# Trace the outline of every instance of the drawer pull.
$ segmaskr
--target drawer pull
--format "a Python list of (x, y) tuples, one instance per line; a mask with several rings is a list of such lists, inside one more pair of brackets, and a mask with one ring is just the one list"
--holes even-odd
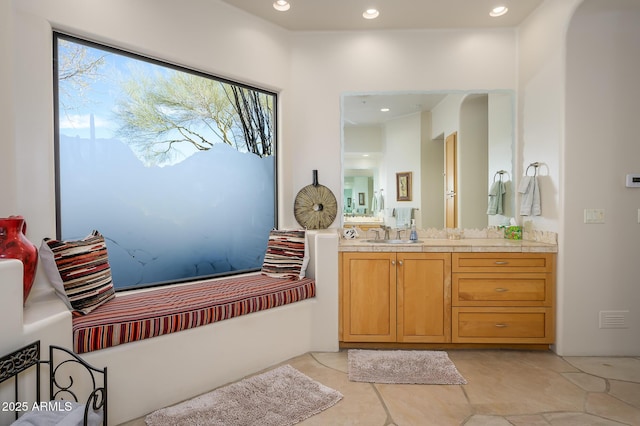
[(495, 261), (495, 264), (498, 265), (507, 265), (510, 263), (507, 261)]
[(499, 323), (495, 324), (495, 327), (500, 328), (504, 328), (508, 327), (508, 325), (503, 323)]
[(495, 288), (495, 291), (498, 292), (507, 292), (510, 291), (506, 288)]

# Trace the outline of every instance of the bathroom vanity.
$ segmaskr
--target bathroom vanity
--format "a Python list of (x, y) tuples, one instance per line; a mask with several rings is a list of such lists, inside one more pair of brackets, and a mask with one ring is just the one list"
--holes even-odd
[(485, 238), (456, 240), (438, 239), (423, 239), (417, 243), (386, 243), (369, 240), (342, 240), (339, 250), (340, 292), (340, 343), (342, 347), (390, 347), (467, 346), (548, 348), (554, 341), (555, 320), (554, 316), (556, 244), (528, 241)]

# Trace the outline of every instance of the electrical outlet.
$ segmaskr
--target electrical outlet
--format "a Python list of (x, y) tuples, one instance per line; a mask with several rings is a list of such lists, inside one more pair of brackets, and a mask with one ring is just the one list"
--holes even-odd
[(584, 209), (584, 224), (605, 224), (605, 209)]

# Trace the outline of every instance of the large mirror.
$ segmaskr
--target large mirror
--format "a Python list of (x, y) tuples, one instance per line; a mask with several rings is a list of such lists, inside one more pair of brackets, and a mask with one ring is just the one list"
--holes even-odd
[(345, 227), (357, 225), (365, 229), (382, 225), (398, 228), (408, 227), (413, 217), (418, 228), (455, 228), (478, 229), (507, 223), (514, 214), (513, 160), (514, 124), (514, 97), (512, 91), (450, 91), (446, 92), (364, 93), (349, 93), (342, 96), (343, 198), (343, 223)]

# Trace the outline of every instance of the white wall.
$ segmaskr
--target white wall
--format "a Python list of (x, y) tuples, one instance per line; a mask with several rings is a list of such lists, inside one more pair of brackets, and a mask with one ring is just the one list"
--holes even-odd
[(0, 93), (4, 94), (0, 98), (0, 126), (3, 136), (0, 140), (0, 183), (0, 217), (5, 217), (17, 211), (15, 186), (16, 182), (14, 130), (15, 111), (13, 107), (14, 92), (13, 88), (14, 76), (14, 58), (15, 52), (13, 38), (12, 3), (8, 1), (1, 1), (0, 6), (0, 56), (2, 60), (2, 66), (0, 66)]
[[(633, 115), (639, 94), (636, 72), (640, 63), (638, 44), (640, 23), (639, 2), (632, 0), (547, 0), (519, 29), (520, 80), (518, 118), (519, 125), (516, 169), (521, 175), (531, 161), (542, 162), (541, 175), (542, 216), (531, 219), (536, 228), (558, 231), (559, 235), (557, 290), (557, 333), (555, 351), (562, 355), (638, 355), (640, 351), (639, 326), (640, 287), (637, 278), (640, 274), (636, 253), (639, 248), (637, 210), (640, 205), (640, 195), (623, 187), (624, 174), (637, 168), (638, 149), (638, 119)], [(611, 330), (598, 328), (600, 310), (628, 310), (627, 329)], [(606, 213), (604, 225), (587, 225), (582, 222), (585, 208), (604, 208)]]
[(444, 139), (432, 139), (432, 112), (423, 112), (421, 119), (421, 133), (422, 141), (421, 162), (422, 180), (421, 185), (422, 189), (421, 194), (421, 228), (425, 229), (432, 228), (441, 229), (445, 221), (445, 214), (443, 196), (445, 190), (444, 167)]
[[(383, 182), (384, 191), (387, 196), (385, 204), (385, 222), (387, 226), (395, 227), (395, 217), (393, 217), (393, 208), (420, 208), (419, 198), (421, 193), (421, 160), (420, 156), (421, 150), (420, 142), (421, 138), (421, 113), (415, 113), (387, 121), (384, 126), (385, 146), (384, 162), (386, 167), (386, 178)], [(411, 192), (411, 201), (397, 201), (397, 194), (396, 173), (411, 172), (412, 187)]]
[(479, 229), (487, 228), (488, 218), (486, 214), (488, 201), (488, 123), (488, 94), (466, 96), (460, 108), (460, 130), (457, 141), (458, 178), (458, 211), (460, 228)]
[(533, 221), (538, 228), (562, 233), (560, 228), (562, 173), (561, 162), (563, 158), (562, 141), (564, 134), (564, 124), (565, 40), (568, 23), (575, 8), (583, 0), (546, 0), (519, 29), (519, 74), (517, 147), (514, 166), (517, 186), (519, 176), (523, 174), (530, 163), (539, 162), (544, 165), (539, 169), (542, 216), (526, 218)]
[[(383, 136), (381, 126), (375, 125), (369, 126), (344, 126), (344, 152), (347, 153), (372, 153), (370, 152), (381, 153), (384, 149)], [(351, 165), (346, 165), (344, 166), (348, 167)]]
[[(357, 92), (454, 90), (491, 89), (516, 89), (516, 35), (514, 30), (439, 31), (422, 31), (307, 33), (292, 33), (291, 95), (286, 106), (288, 122), (296, 125), (287, 126), (285, 133), (286, 139), (297, 142), (288, 147), (297, 164), (290, 177), (293, 184), (290, 190), (286, 187), (283, 195), (285, 205), (292, 205), (297, 185), (305, 185), (311, 169), (318, 169), (324, 183), (336, 193), (341, 193), (340, 159), (341, 155), (340, 100), (342, 94)], [(295, 225), (292, 217), (287, 225)]]
[[(514, 170), (516, 187), (520, 176), (524, 173), (528, 164), (537, 161), (543, 163), (540, 180), (542, 216), (526, 219), (533, 222), (542, 229), (558, 232), (557, 284), (556, 299), (557, 308), (556, 317), (556, 341), (555, 350), (561, 354), (567, 354), (570, 349), (565, 344), (567, 333), (564, 319), (568, 305), (576, 302), (564, 294), (564, 260), (566, 253), (565, 237), (561, 226), (563, 171), (561, 164), (564, 159), (562, 141), (564, 130), (563, 119), (564, 115), (565, 49), (564, 42), (569, 21), (575, 9), (582, 0), (568, 0), (556, 1), (546, 0), (519, 28), (519, 80), (517, 122), (518, 123)], [(521, 200), (516, 196), (516, 206)]]
[[(640, 206), (640, 188), (625, 188), (626, 173), (640, 173), (640, 122), (638, 118), (640, 53), (640, 3), (636, 0), (585, 0), (578, 8), (570, 24), (567, 37), (566, 90), (566, 122), (564, 153), (564, 202), (563, 217), (564, 261), (562, 318), (562, 353), (578, 354), (640, 355), (640, 264), (637, 257), (640, 252), (640, 226), (638, 218)], [(627, 329), (599, 329), (599, 311), (627, 311)], [(589, 208), (605, 209), (605, 224), (583, 224), (583, 211)]]
[(514, 185), (514, 163), (515, 119), (515, 100), (512, 94), (489, 93), (488, 113), (489, 131), (488, 149), (490, 153), (488, 160), (489, 181), (486, 187), (490, 188), (494, 181), (496, 172), (503, 170), (508, 172), (502, 175), (506, 188), (506, 193), (503, 201), (504, 215), (489, 215), (489, 225), (502, 225), (516, 215), (514, 195), (517, 188)]
[(460, 128), (460, 108), (463, 101), (467, 94), (463, 93), (454, 93), (446, 96), (437, 106), (432, 109), (432, 138), (446, 140), (446, 138), (454, 132), (458, 132)]

